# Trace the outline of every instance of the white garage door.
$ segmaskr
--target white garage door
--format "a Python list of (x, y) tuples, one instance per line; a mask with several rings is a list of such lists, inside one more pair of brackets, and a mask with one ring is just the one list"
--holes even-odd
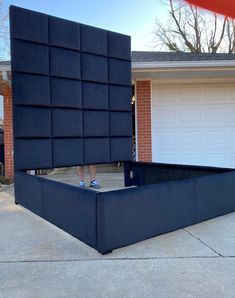
[(153, 161), (167, 163), (217, 166), (220, 167), (235, 167), (235, 86), (229, 85), (208, 85), (204, 84), (196, 85), (158, 85), (153, 84), (152, 109), (152, 135)]

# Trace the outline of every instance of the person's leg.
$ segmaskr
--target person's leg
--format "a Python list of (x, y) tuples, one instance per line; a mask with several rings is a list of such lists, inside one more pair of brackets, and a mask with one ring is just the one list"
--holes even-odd
[(84, 181), (84, 167), (82, 166), (78, 166), (77, 168), (78, 174), (80, 181)]
[(91, 187), (97, 189), (101, 188), (100, 187), (99, 183), (96, 180), (96, 166), (94, 165), (89, 165), (90, 181), (91, 179), (90, 186)]
[(96, 166), (94, 165), (89, 165), (90, 180), (92, 180), (90, 181), (96, 180)]
[(79, 185), (79, 186), (83, 188), (85, 187), (84, 176), (84, 167), (82, 166), (78, 166), (77, 169), (78, 175), (80, 180)]

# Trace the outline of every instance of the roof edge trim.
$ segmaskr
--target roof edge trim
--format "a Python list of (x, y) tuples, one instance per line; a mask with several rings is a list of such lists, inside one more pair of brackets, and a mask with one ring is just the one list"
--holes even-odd
[(215, 60), (212, 60), (208, 61), (169, 61), (149, 62), (132, 62), (132, 68), (133, 70), (144, 69), (152, 69), (157, 68), (155, 69), (168, 68), (196, 68), (213, 67), (211, 68), (218, 67), (235, 67), (235, 60), (219, 60), (221, 61)]

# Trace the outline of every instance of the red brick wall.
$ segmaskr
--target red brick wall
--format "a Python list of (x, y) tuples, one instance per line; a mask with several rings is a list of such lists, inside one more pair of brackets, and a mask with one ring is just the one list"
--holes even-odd
[(152, 147), (151, 124), (151, 80), (145, 80), (143, 81), (136, 81), (136, 95), (137, 107), (136, 111), (137, 115), (137, 138), (138, 158), (139, 161), (152, 161)]
[(10, 87), (6, 86), (4, 88), (4, 137), (5, 157), (5, 176), (8, 178), (13, 179), (14, 177), (13, 153), (13, 133), (12, 112), (12, 95)]

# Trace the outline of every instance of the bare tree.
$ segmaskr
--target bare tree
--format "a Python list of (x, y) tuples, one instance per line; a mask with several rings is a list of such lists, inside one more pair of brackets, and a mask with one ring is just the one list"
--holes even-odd
[(10, 58), (10, 51), (9, 32), (9, 19), (7, 10), (4, 9), (3, 2), (4, 1), (0, 0), (0, 60), (9, 60)]
[(213, 53), (222, 52), (231, 53), (235, 53), (235, 20), (202, 10), (183, 1), (163, 0), (163, 3), (168, 6), (169, 12), (169, 19), (164, 24), (158, 20), (156, 20), (156, 28), (154, 32), (154, 44), (155, 48), (168, 50), (176, 52), (206, 53), (204, 52)]

